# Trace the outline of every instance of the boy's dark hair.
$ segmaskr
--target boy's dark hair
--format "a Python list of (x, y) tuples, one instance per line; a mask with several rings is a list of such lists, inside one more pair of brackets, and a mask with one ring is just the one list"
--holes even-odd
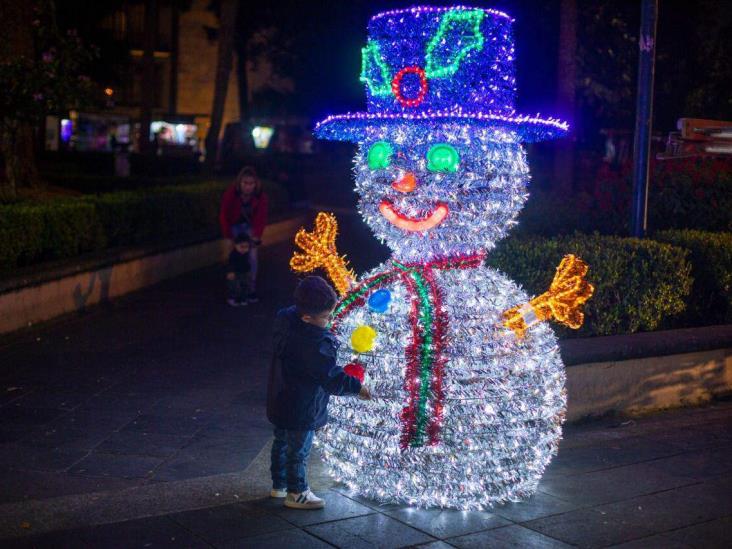
[(309, 276), (302, 279), (295, 290), (294, 297), (296, 309), (299, 315), (316, 315), (332, 309), (338, 301), (337, 296), (332, 287), (322, 278), (318, 276)]
[(244, 242), (250, 243), (251, 240), (248, 234), (244, 232), (237, 234), (234, 239), (234, 243), (237, 244)]

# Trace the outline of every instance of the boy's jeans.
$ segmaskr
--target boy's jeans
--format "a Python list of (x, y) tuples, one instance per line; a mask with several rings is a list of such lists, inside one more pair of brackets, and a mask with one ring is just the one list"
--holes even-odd
[(274, 439), (271, 452), (271, 475), (274, 489), (286, 489), (292, 493), (300, 493), (308, 490), (307, 473), (307, 461), (312, 445), (314, 431), (297, 431), (274, 428)]
[(251, 287), (251, 278), (250, 273), (240, 273), (234, 272), (234, 280), (227, 280), (228, 298), (240, 301), (245, 300), (249, 295)]

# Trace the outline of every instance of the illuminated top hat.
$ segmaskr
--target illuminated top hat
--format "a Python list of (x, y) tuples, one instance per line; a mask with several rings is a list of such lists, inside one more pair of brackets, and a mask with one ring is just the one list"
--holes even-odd
[(332, 140), (361, 141), (369, 127), (428, 121), (433, 123), (457, 121), (505, 130), (521, 141), (539, 141), (564, 135), (568, 129), (567, 122), (515, 113), (515, 54), (512, 33), (513, 18), (497, 10), (461, 6), (449, 7), (420, 6), (406, 9), (383, 12), (372, 17), (368, 25), (368, 41), (362, 52), (362, 68), (360, 80), (365, 83), (367, 95), (367, 112), (349, 113), (330, 116), (316, 125), (315, 132), (318, 137)]

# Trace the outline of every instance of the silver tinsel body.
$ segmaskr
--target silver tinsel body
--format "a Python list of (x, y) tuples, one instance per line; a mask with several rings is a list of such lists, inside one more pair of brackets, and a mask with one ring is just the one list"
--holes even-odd
[[(342, 366), (356, 359), (366, 368), (366, 381), (376, 398), (370, 402), (351, 398), (332, 398), (329, 424), (316, 438), (332, 475), (360, 494), (381, 502), (396, 502), (427, 507), (436, 506), (463, 509), (485, 508), (502, 501), (523, 499), (533, 493), (544, 470), (558, 446), (565, 403), (564, 371), (554, 334), (546, 323), (534, 326), (522, 340), (501, 325), (501, 312), (528, 301), (528, 297), (517, 285), (498, 272), (484, 266), (460, 270), (433, 270), (448, 321), (444, 391), (444, 410), (438, 444), (402, 449), (399, 444), (403, 425), (399, 416), (409, 397), (405, 388), (405, 350), (412, 338), (410, 323), (411, 299), (404, 285), (398, 281), (386, 286), (393, 298), (386, 313), (372, 312), (365, 306), (353, 310), (335, 327), (341, 346), (338, 365)], [(378, 332), (374, 351), (358, 355), (350, 349), (350, 334), (359, 326), (370, 325)], [(391, 268), (387, 263), (366, 274), (364, 278)]]

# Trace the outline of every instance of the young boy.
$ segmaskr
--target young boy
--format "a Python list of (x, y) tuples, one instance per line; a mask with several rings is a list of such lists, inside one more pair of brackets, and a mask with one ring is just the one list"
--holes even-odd
[(227, 277), (228, 296), (227, 303), (232, 306), (247, 305), (251, 287), (250, 272), (250, 260), (249, 256), (251, 245), (249, 236), (245, 233), (240, 233), (234, 239), (234, 247), (230, 253), (228, 262), (226, 279)]
[(295, 305), (278, 312), (274, 328), (274, 354), (269, 373), (267, 404), (268, 419), (275, 427), (271, 455), (272, 497), (285, 498), (284, 506), (297, 509), (320, 509), (326, 504), (309, 490), (307, 479), (307, 462), (315, 430), (322, 428), (327, 422), (327, 408), (330, 395), (357, 395), (363, 399), (371, 399), (370, 391), (354, 377), (348, 375), (336, 363), (338, 342), (326, 328), (337, 301), (337, 295), (326, 281), (316, 276), (308, 276), (299, 283), (294, 294)]

